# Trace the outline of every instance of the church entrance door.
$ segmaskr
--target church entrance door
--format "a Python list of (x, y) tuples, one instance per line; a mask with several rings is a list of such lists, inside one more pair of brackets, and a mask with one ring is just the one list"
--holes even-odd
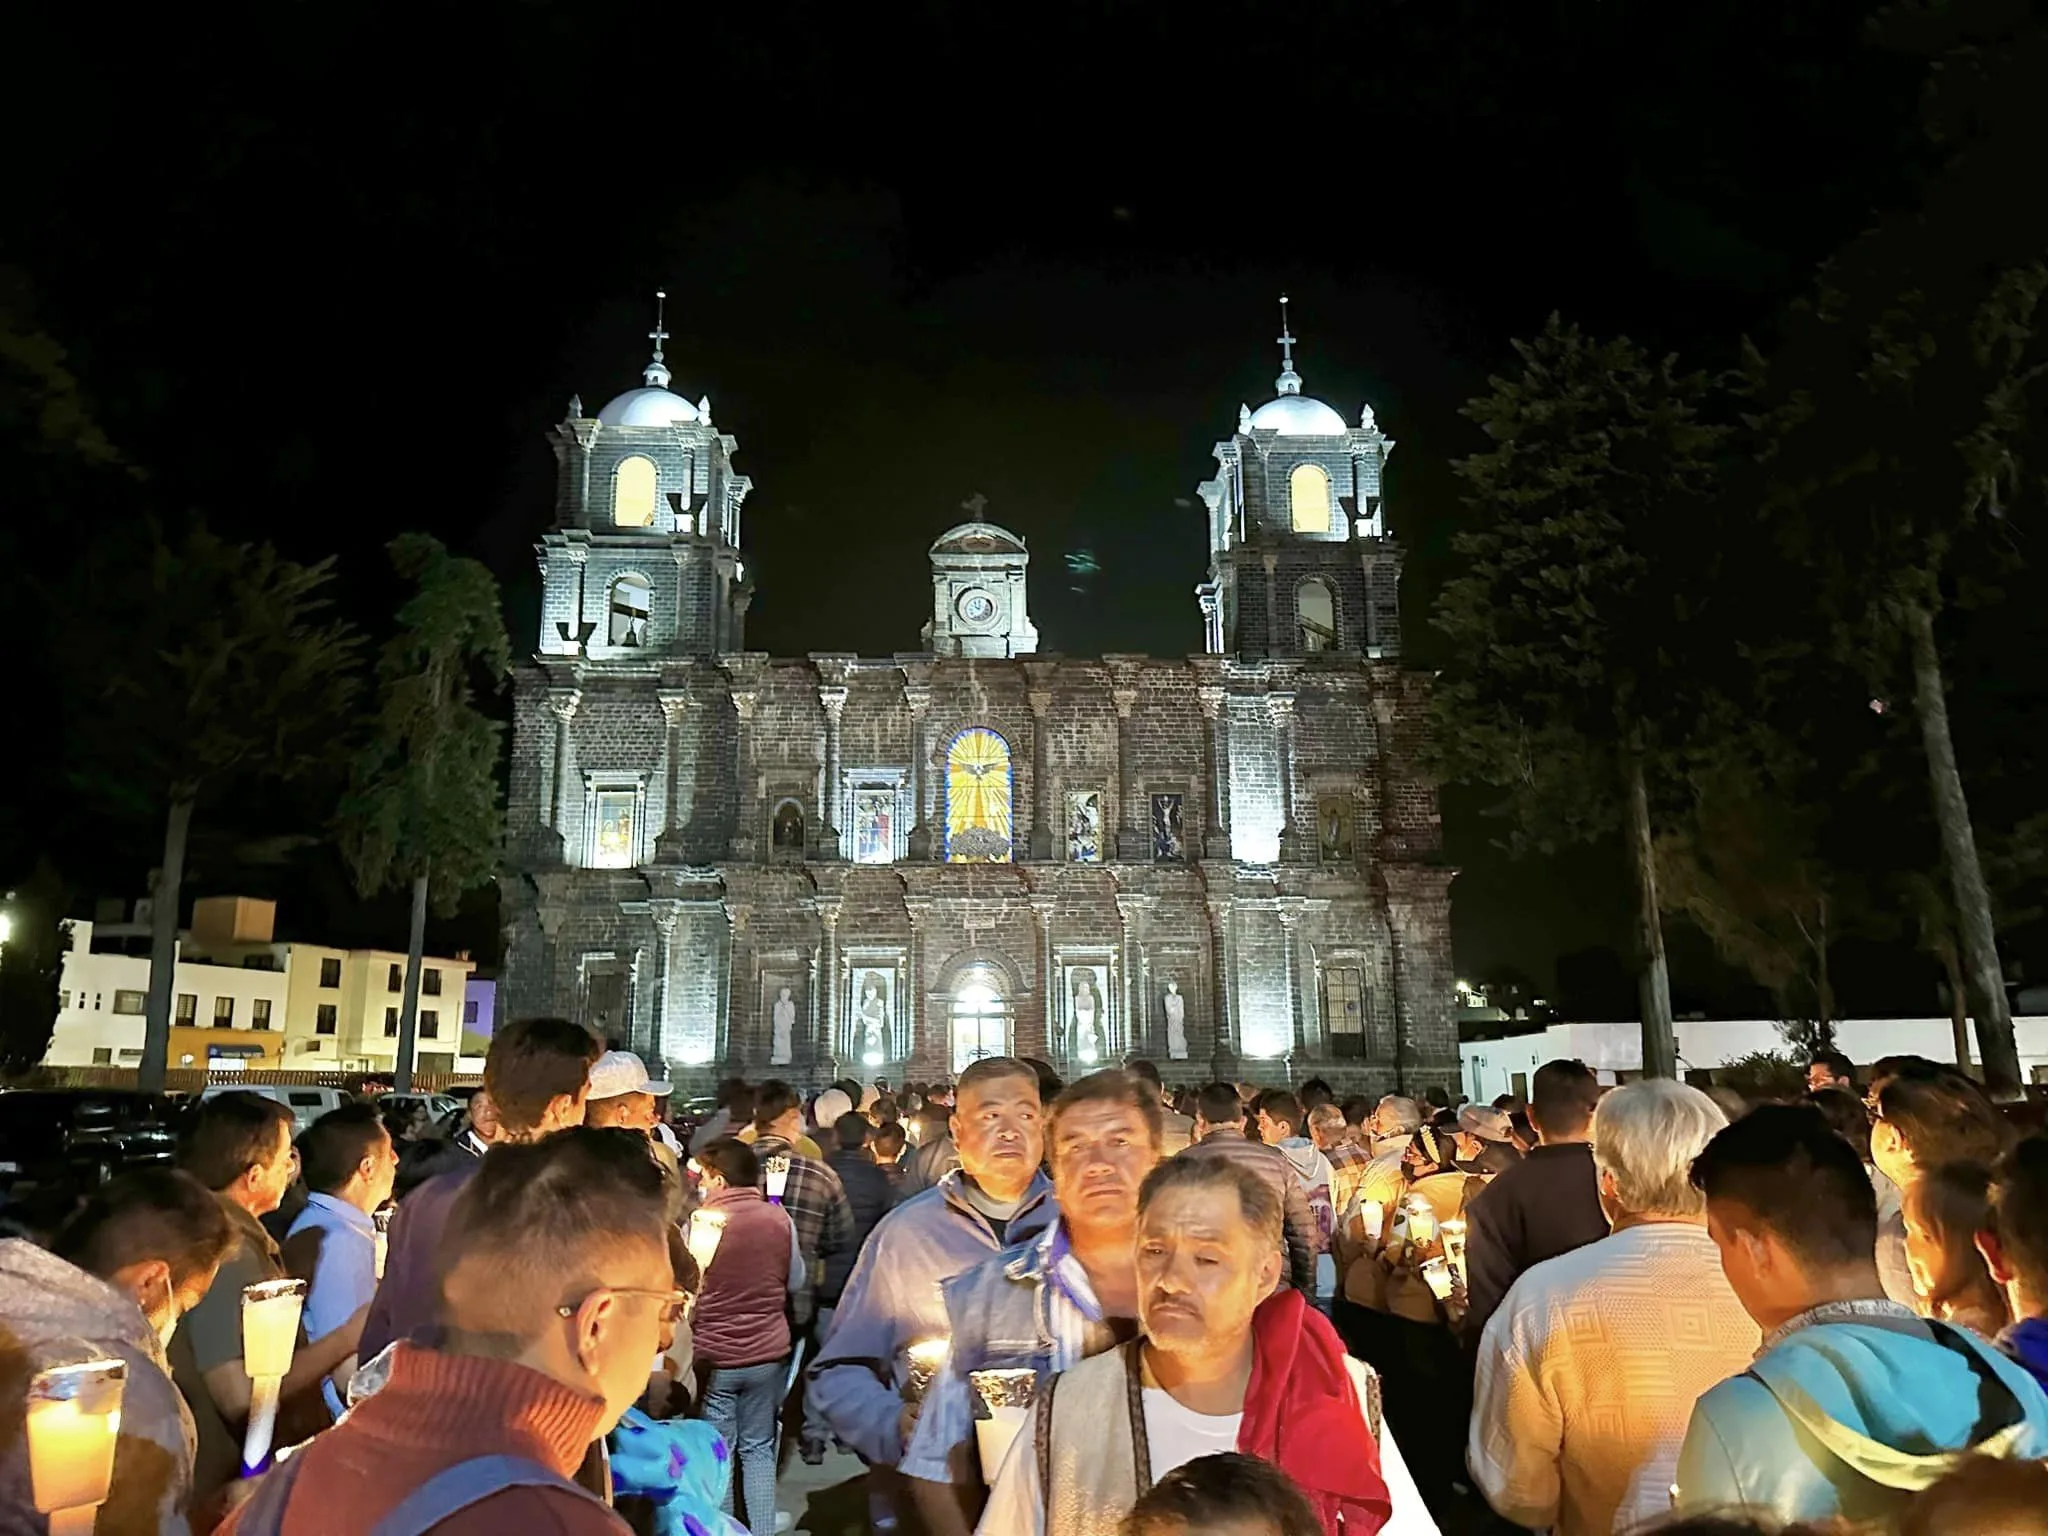
[(955, 991), (951, 1004), (952, 1071), (957, 1074), (976, 1061), (992, 1056), (1009, 1055), (1011, 1022), (1009, 1004), (983, 971), (969, 974)]

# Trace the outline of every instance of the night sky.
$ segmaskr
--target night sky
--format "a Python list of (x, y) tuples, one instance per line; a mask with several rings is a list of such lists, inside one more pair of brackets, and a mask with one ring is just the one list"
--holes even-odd
[[(1374, 4), (658, 8), (533, 2), (498, 6), (151, 9), (118, 23), (91, 7), (43, 8), (16, 22), (15, 125), (0, 262), (25, 276), (109, 435), (150, 478), (61, 507), (9, 509), (7, 558), (130, 537), (145, 513), (202, 511), (218, 529), (341, 561), (345, 602), (372, 628), (390, 612), (381, 545), (398, 530), (425, 528), (499, 572), (516, 641), (531, 644), (535, 538), (550, 520), (551, 460), (542, 435), (578, 392), (589, 410), (639, 381), (656, 286), (667, 287), (675, 389), (708, 396), (754, 482), (745, 531), (759, 586), (747, 641), (768, 652), (913, 650), (929, 598), (924, 550), (974, 492), (1033, 549), (1032, 606), (1049, 651), (1187, 653), (1201, 644), (1193, 591), (1207, 559), (1194, 490), (1239, 407), (1271, 397), (1280, 292), (1291, 293), (1305, 387), (1352, 419), (1368, 400), (1399, 445), (1390, 469), (1389, 522), (1411, 551), (1404, 610), (1410, 657), (1433, 659), (1425, 616), (1461, 514), (1448, 461), (1478, 446), (1457, 408), (1551, 310), (1722, 366), (1808, 282), (1815, 262), (1906, 186), (1917, 66), (1864, 45), (1865, 3), (1752, 0), (1699, 8), (1631, 0), (1403, 0)], [(1455, 792), (1447, 799), (1461, 969), (1517, 964), (1551, 987), (1558, 954), (1618, 940), (1626, 888), (1606, 854), (1511, 867)], [(4, 834), (6, 868), (53, 856), (82, 894), (136, 892), (155, 845), (58, 800), (18, 796)], [(1678, 993), (1725, 982), (1680, 939)], [(1072, 590), (1062, 557), (1088, 549), (1102, 569), (1087, 591)]]

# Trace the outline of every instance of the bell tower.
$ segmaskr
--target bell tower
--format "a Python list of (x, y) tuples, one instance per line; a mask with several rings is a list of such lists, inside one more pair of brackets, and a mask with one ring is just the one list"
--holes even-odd
[(555, 525), (536, 547), (544, 583), (540, 653), (596, 661), (656, 655), (707, 656), (744, 650), (744, 619), (753, 592), (740, 546), (742, 507), (752, 481), (732, 468), (737, 439), (714, 429), (708, 395), (693, 404), (670, 388), (673, 376), (665, 360), (665, 293), (658, 291), (652, 355), (640, 386), (616, 397), (591, 417), (573, 396), (565, 418), (547, 434), (557, 462)]
[(1287, 298), (1282, 296), (1281, 370), (1273, 399), (1255, 410), (1241, 405), (1237, 432), (1214, 448), (1219, 473), (1197, 488), (1209, 516), (1210, 578), (1197, 588), (1209, 653), (1250, 658), (1301, 656), (1335, 652), (1390, 659), (1400, 655), (1398, 592), (1402, 553), (1386, 531), (1382, 491), (1384, 465), (1395, 443), (1380, 430), (1368, 404), (1354, 427), (1325, 402), (1305, 395), (1294, 362)]

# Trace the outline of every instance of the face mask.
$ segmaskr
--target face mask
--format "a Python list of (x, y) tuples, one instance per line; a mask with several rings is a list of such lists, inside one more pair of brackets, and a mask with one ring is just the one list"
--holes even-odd
[(166, 1271), (164, 1278), (165, 1299), (164, 1304), (164, 1320), (157, 1325), (157, 1332), (161, 1345), (167, 1350), (182, 1315), (177, 1305), (174, 1291)]

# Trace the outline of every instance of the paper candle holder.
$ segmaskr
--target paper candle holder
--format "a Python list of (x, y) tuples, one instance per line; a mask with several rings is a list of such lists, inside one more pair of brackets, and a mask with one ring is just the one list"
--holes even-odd
[(975, 1419), (976, 1438), (985, 1481), (993, 1485), (1014, 1440), (1035, 1405), (1037, 1373), (1029, 1368), (981, 1369), (970, 1373), (970, 1381), (987, 1415)]
[(305, 1280), (282, 1279), (254, 1283), (243, 1288), (241, 1314), (245, 1371), (252, 1379), (281, 1378), (289, 1372), (295, 1351), (300, 1320), (307, 1289)]
[(97, 1506), (104, 1502), (110, 1491), (127, 1367), (122, 1360), (103, 1358), (51, 1367), (31, 1377), (25, 1415), (32, 1498), (37, 1511), (50, 1515), (52, 1533), (90, 1532)]
[(908, 1378), (904, 1390), (905, 1402), (921, 1403), (937, 1373), (943, 1368), (950, 1350), (950, 1340), (946, 1338), (933, 1338), (914, 1343), (907, 1348)]
[(789, 1177), (791, 1161), (787, 1154), (777, 1154), (766, 1158), (764, 1167), (766, 1195), (769, 1200), (779, 1203), (785, 1194)]

